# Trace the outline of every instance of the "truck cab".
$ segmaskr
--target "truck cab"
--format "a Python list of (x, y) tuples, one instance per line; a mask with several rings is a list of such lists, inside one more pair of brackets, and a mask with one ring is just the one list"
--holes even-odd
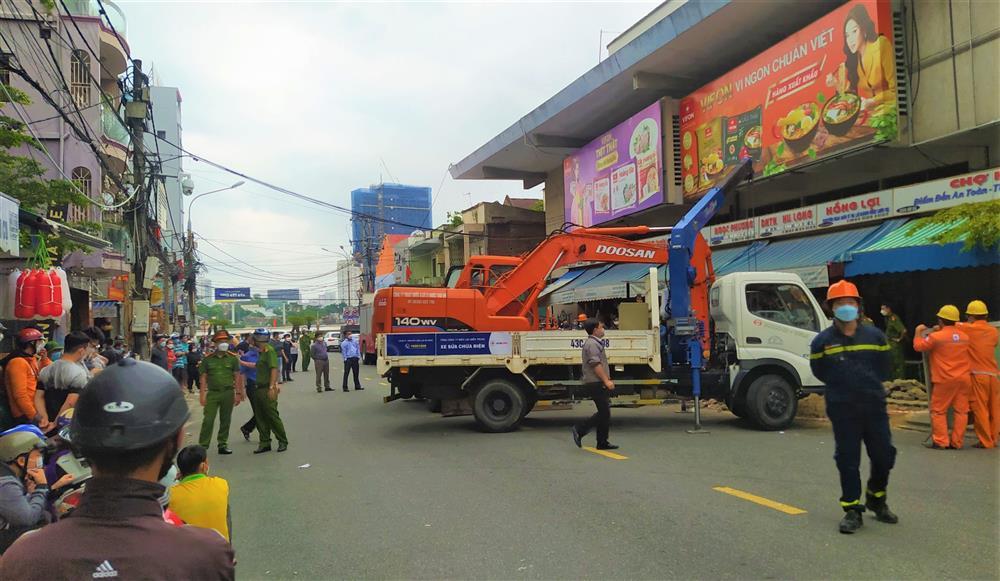
[(750, 419), (763, 427), (783, 425), (794, 416), (796, 399), (807, 393), (822, 391), (822, 383), (812, 374), (809, 363), (810, 345), (814, 337), (831, 323), (819, 304), (797, 275), (783, 272), (740, 272), (721, 277), (713, 284), (709, 296), (710, 313), (714, 324), (714, 343), (715, 363), (728, 369), (730, 387), (726, 403), (736, 415)]

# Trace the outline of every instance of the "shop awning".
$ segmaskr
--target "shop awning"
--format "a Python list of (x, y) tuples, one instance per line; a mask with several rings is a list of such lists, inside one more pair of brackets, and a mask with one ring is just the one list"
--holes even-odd
[(556, 291), (561, 289), (565, 286), (573, 281), (578, 277), (583, 274), (586, 268), (575, 269), (570, 270), (551, 283), (546, 286), (539, 295), (539, 299), (541, 299)]
[(978, 247), (970, 251), (963, 251), (963, 242), (940, 244), (932, 241), (935, 236), (961, 225), (962, 220), (951, 224), (932, 224), (920, 228), (910, 234), (911, 225), (901, 225), (881, 238), (866, 245), (853, 253), (850, 261), (845, 266), (845, 275), (849, 277), (870, 274), (905, 272), (986, 266), (1000, 264), (1000, 246), (987, 250)]
[(905, 220), (900, 219), (888, 221), (878, 225), (794, 239), (773, 241), (761, 246), (753, 246), (734, 260), (720, 268), (716, 268), (717, 276), (739, 271), (780, 271), (798, 274), (809, 288), (828, 287), (829, 281), (827, 266), (829, 262), (843, 262), (850, 259), (852, 252), (878, 240), (901, 225)]
[[(551, 302), (557, 304), (570, 304), (579, 302), (623, 298), (645, 293), (647, 288), (639, 283), (648, 273), (651, 264), (612, 264), (575, 269), (580, 272), (573, 280), (569, 281), (551, 295)], [(558, 283), (562, 277), (552, 284)]]

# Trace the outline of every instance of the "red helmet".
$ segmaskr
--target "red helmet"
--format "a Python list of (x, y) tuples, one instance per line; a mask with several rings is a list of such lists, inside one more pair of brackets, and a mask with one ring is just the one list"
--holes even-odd
[(17, 339), (20, 344), (28, 343), (40, 340), (44, 338), (43, 334), (37, 329), (28, 327), (30, 328), (25, 328), (19, 331)]

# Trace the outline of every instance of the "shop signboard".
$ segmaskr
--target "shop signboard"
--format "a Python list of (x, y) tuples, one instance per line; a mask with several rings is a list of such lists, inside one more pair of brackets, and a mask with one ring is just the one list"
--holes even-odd
[(755, 238), (755, 219), (750, 218), (741, 220), (709, 226), (706, 230), (708, 230), (707, 240), (711, 246), (723, 245), (752, 240)]
[(388, 355), (393, 356), (479, 355), (492, 355), (509, 356), (512, 352), (512, 337), (510, 332), (456, 332), (452, 333), (399, 333), (386, 335), (386, 350)]
[(889, 218), (892, 213), (892, 190), (886, 190), (818, 204), (818, 220), (817, 225), (823, 227), (838, 226)]
[(657, 101), (563, 160), (565, 221), (584, 227), (600, 224), (659, 204), (664, 201), (662, 178), (663, 171), (661, 105)]
[(7, 257), (18, 257), (20, 241), (19, 236), (20, 231), (19, 222), (19, 200), (0, 193), (0, 255)]
[(680, 101), (683, 190), (686, 202), (698, 198), (724, 174), (724, 169), (747, 157), (754, 159), (754, 175), (770, 176), (848, 149), (896, 138), (897, 117), (895, 69), (891, 13), (889, 0), (852, 0)]
[(808, 206), (806, 207), (755, 217), (755, 238), (765, 238), (778, 235), (786, 235), (811, 230), (817, 226), (817, 206)]
[(893, 194), (892, 215), (899, 216), (934, 211), (961, 204), (1000, 199), (1000, 168), (990, 169), (894, 189)]
[(251, 300), (251, 291), (250, 287), (235, 287), (231, 288), (214, 288), (214, 300), (217, 302), (229, 302), (246, 301)]

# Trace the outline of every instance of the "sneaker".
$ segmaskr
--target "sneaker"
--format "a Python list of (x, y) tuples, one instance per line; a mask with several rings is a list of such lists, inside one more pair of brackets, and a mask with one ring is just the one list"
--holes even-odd
[(609, 443), (603, 443), (605, 444), (600, 444), (596, 446), (596, 449), (601, 450), (615, 450), (621, 448), (617, 445), (616, 445)]
[(863, 526), (863, 518), (860, 510), (852, 510), (854, 509), (845, 511), (845, 515), (839, 525), (839, 531), (843, 534), (852, 534)]
[(929, 449), (942, 450), (949, 449), (949, 447), (944, 447), (939, 445), (930, 440), (923, 442), (924, 447)]
[(335, 390), (329, 387), (324, 388), (324, 391), (328, 392), (332, 392), (335, 391)]
[(574, 443), (578, 448), (582, 448), (582, 436), (579, 432), (575, 425), (571, 430)]

